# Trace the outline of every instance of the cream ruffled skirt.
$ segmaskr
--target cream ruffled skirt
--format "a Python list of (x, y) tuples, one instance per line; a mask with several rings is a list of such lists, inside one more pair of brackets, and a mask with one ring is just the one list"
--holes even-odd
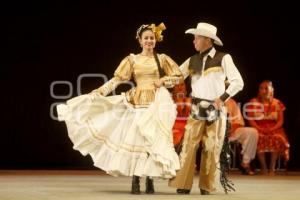
[(74, 145), (73, 148), (79, 151), (84, 155), (90, 155), (94, 161), (94, 165), (99, 168), (114, 176), (134, 176), (146, 176), (168, 178), (176, 177), (176, 172), (180, 167), (179, 160), (173, 145), (172, 129), (176, 116), (176, 107), (168, 91), (163, 87), (157, 90), (154, 102), (147, 108), (134, 108), (126, 101), (125, 94), (105, 97), (97, 94), (89, 94), (76, 97), (70, 100), (65, 104), (61, 104), (57, 106), (58, 116), (60, 121), (65, 121), (67, 126), (69, 136)]

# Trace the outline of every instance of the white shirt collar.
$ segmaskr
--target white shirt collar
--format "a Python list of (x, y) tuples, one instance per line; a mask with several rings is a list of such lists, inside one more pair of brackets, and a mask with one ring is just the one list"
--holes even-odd
[(215, 55), (216, 51), (217, 50), (213, 47), (208, 54), (212, 59)]
[(216, 50), (213, 46), (212, 48), (207, 55), (203, 56), (206, 58), (208, 56), (210, 56), (212, 59), (214, 57), (216, 53)]

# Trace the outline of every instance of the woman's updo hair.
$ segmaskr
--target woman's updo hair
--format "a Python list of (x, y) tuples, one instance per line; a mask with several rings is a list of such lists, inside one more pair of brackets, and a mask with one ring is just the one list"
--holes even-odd
[(141, 39), (142, 35), (142, 33), (148, 30), (153, 31), (149, 26), (150, 25), (141, 25), (137, 30), (136, 35), (136, 39)]
[(166, 29), (165, 25), (164, 24), (164, 23), (159, 24), (161, 25), (155, 26), (155, 24), (152, 24), (148, 25), (150, 24), (144, 25), (146, 24), (141, 25), (137, 30), (136, 37), (136, 39), (141, 39), (142, 35), (142, 33), (148, 30), (152, 31), (154, 33), (156, 41), (159, 42), (161, 42), (163, 39), (162, 31)]

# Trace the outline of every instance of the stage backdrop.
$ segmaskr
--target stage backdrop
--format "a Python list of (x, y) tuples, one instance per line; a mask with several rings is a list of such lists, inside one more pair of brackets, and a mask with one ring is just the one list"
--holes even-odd
[[(55, 120), (54, 105), (82, 93), (87, 93), (103, 84), (102, 74), (111, 78), (115, 69), (121, 60), (130, 53), (140, 53), (140, 46), (135, 39), (136, 29), (143, 23), (157, 23), (164, 22), (167, 28), (164, 34), (164, 42), (157, 44), (157, 51), (169, 54), (179, 65), (195, 52), (192, 42), (194, 37), (183, 34), (186, 29), (196, 26), (198, 22), (203, 21), (211, 23), (218, 27), (218, 34), (224, 43), (224, 47), (217, 49), (230, 53), (242, 75), (245, 83), (244, 90), (234, 98), (239, 102), (244, 103), (256, 95), (259, 82), (265, 79), (272, 79), (275, 89), (275, 97), (283, 101), (287, 108), (285, 114), (285, 121), (284, 125), (291, 143), (291, 160), (288, 168), (295, 169), (300, 169), (300, 161), (297, 154), (300, 149), (299, 123), (300, 124), (299, 88), (298, 60), (297, 51), (293, 48), (299, 40), (295, 25), (297, 13), (291, 4), (245, 2), (223, 3), (208, 1), (163, 3), (156, 1), (139, 1), (132, 3), (117, 1), (103, 1), (80, 3), (72, 1), (51, 1), (51, 3), (39, 2), (32, 3), (26, 1), (7, 5), (3, 8), (1, 22), (2, 50), (1, 97), (2, 113), (0, 146), (1, 150), (0, 169), (51, 169), (74, 168), (93, 168), (91, 158), (81, 156), (78, 152), (73, 150), (64, 123)], [(117, 94), (129, 88), (126, 84), (118, 89)]]

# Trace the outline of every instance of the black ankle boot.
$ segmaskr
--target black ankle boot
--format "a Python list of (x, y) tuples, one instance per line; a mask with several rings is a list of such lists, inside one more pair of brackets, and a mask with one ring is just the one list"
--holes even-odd
[(149, 194), (153, 194), (155, 192), (154, 189), (153, 179), (151, 179), (148, 177), (146, 177), (146, 193)]
[(210, 192), (203, 189), (200, 189), (201, 196), (202, 195), (209, 195), (210, 193)]
[(140, 194), (140, 177), (138, 176), (133, 176), (132, 180), (132, 184), (131, 193), (134, 194)]
[(186, 189), (178, 189), (176, 190), (177, 194), (190, 194), (190, 190)]

